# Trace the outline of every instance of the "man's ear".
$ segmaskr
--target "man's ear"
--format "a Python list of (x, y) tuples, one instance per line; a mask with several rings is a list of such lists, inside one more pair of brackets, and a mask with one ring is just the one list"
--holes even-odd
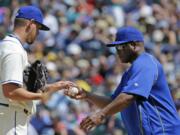
[(25, 27), (25, 30), (28, 34), (31, 29), (30, 23), (28, 22)]
[(131, 45), (130, 43), (130, 48), (135, 51), (136, 51), (137, 47), (136, 45), (132, 43)]
[(27, 22), (26, 27), (25, 29), (27, 33), (31, 32), (32, 30), (32, 24), (33, 22), (31, 20)]
[(132, 42), (131, 46), (132, 45), (135, 51), (136, 48), (137, 47), (135, 42)]

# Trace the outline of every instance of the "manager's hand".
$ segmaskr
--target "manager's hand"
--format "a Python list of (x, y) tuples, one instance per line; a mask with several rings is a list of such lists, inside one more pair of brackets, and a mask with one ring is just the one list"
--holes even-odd
[(81, 88), (77, 86), (74, 87), (78, 90), (76, 91), (72, 91), (72, 87), (68, 88), (70, 89), (65, 89), (64, 92), (65, 95), (73, 99), (79, 100), (84, 99), (86, 99), (88, 96), (88, 92)]
[(80, 124), (80, 128), (87, 132), (89, 131), (98, 125), (103, 123), (105, 119), (105, 116), (103, 112), (102, 111), (98, 111), (100, 112), (94, 113), (91, 115), (82, 120), (82, 122)]

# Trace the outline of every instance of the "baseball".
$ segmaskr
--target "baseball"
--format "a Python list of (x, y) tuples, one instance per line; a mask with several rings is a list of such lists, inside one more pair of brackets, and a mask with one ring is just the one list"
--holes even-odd
[(79, 91), (78, 88), (74, 87), (71, 87), (69, 90), (69, 94), (73, 96), (76, 96), (74, 95), (78, 94)]

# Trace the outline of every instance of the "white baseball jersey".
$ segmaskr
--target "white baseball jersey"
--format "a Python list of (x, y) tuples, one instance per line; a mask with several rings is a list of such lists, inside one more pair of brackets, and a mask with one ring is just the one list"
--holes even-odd
[(14, 134), (15, 130), (17, 135), (21, 134), (26, 135), (27, 128), (27, 123), (28, 115), (23, 112), (25, 108), (26, 109), (30, 111), (32, 111), (32, 105), (33, 107), (32, 101), (30, 102), (18, 102), (13, 100), (7, 99), (9, 98), (4, 97), (2, 89), (2, 84), (11, 83), (15, 83), (20, 86), (23, 86), (23, 71), (28, 64), (27, 55), (27, 54), (18, 38), (12, 35), (13, 36), (6, 36), (0, 44), (0, 104), (6, 104), (10, 105), (8, 107), (0, 105), (0, 135), (10, 134)]

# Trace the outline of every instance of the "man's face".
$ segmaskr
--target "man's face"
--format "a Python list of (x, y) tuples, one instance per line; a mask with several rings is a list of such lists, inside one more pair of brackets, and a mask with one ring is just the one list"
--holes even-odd
[(29, 26), (30, 30), (29, 28), (29, 33), (27, 37), (27, 42), (28, 44), (32, 44), (35, 40), (39, 32), (40, 25), (37, 23), (33, 21), (34, 22), (30, 23), (30, 28)]
[(116, 49), (119, 57), (122, 63), (129, 63), (130, 62), (131, 63), (133, 58), (136, 56), (136, 53), (135, 53), (133, 45), (130, 43), (126, 43), (121, 45), (116, 45)]

